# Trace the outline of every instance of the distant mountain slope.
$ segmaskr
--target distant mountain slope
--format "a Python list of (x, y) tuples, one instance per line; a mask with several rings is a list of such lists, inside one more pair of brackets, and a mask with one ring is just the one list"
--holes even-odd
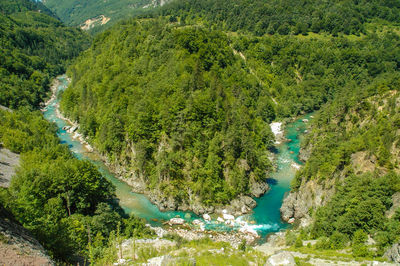
[(6, 0), (2, 0), (4, 1), (0, 1), (0, 11), (3, 15), (7, 15), (19, 12), (34, 11), (36, 11), (55, 17), (57, 16), (44, 5), (39, 1), (23, 0), (12, 0), (14, 1)]
[(63, 72), (67, 62), (76, 56), (89, 45), (89, 36), (75, 28), (66, 27), (58, 20), (41, 12), (43, 6), (27, 1), (2, 0), (0, 6), (3, 14), (0, 13), (0, 40), (1, 44), (0, 51), (0, 104), (12, 108), (17, 108), (23, 106), (34, 109), (38, 107), (46, 95), (51, 78)]
[(144, 182), (155, 195), (156, 201), (160, 200), (163, 207), (166, 202), (169, 209), (182, 208), (194, 208), (200, 204), (208, 205), (224, 204), (241, 195), (251, 195), (255, 187), (265, 191), (266, 172), (271, 169), (268, 150), (274, 139), (268, 125), (274, 115), (271, 102), (255, 78), (244, 65), (239, 55), (235, 55), (225, 34), (198, 27), (176, 27), (159, 20), (132, 21), (122, 23), (99, 35), (90, 49), (81, 56), (74, 66), (69, 69), (72, 85), (64, 92), (61, 105), (64, 112), (73, 119), (81, 122), (81, 131), (93, 141), (101, 152), (114, 164), (120, 164), (127, 178), (136, 182)]
[[(90, 0), (85, 1), (75, 0), (46, 0), (42, 2), (60, 17), (60, 19), (68, 25), (78, 26), (84, 24), (88, 20), (93, 20), (101, 16), (103, 16), (110, 19), (110, 23), (129, 17), (147, 10), (147, 8), (158, 6), (163, 4), (167, 1), (161, 0), (110, 0), (106, 1)], [(96, 26), (101, 25), (101, 23), (96, 25)]]
[(160, 10), (160, 14), (181, 17), (187, 24), (194, 20), (205, 20), (213, 26), (219, 26), (221, 29), (233, 31), (243, 30), (252, 32), (258, 35), (278, 33), (284, 35), (292, 33), (296, 34), (310, 32), (328, 32), (334, 34), (342, 33), (347, 34), (357, 34), (365, 32), (365, 23), (378, 19), (397, 23), (400, 19), (400, 2), (389, 0), (342, 0), (328, 1), (318, 0), (314, 1), (300, 0), (272, 0), (268, 1), (262, 0), (177, 0), (170, 3)]

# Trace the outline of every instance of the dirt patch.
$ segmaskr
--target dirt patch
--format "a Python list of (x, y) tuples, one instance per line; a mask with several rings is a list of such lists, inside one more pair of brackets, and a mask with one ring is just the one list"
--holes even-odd
[(88, 30), (95, 27), (95, 26), (104, 25), (110, 21), (110, 18), (103, 15), (100, 15), (100, 16), (86, 20), (80, 27), (83, 30)]
[(369, 156), (366, 151), (361, 151), (355, 153), (351, 155), (351, 163), (356, 174), (362, 174), (368, 172), (372, 172), (375, 170), (377, 163), (376, 159), (374, 155)]

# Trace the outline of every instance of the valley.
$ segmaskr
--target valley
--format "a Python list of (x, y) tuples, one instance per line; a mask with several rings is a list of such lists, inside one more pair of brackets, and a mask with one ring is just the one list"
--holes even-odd
[(400, 5), (395, 1), (272, 1), (182, 0), (160, 1), (115, 0), (103, 1), (48, 0), (41, 2), (26, 0), (5, 0), (0, 3), (0, 222), (0, 263), (90, 264), (97, 265), (181, 264), (218, 265), (388, 265), (400, 263), (400, 34)]

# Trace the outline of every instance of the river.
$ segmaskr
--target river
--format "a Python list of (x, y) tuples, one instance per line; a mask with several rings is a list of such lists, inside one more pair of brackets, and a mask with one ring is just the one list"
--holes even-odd
[[(299, 165), (303, 164), (298, 159), (299, 152), (302, 133), (306, 130), (306, 124), (301, 120), (305, 118), (309, 119), (311, 115), (309, 114), (285, 126), (285, 137), (291, 141), (282, 143), (276, 147), (277, 165), (277, 171), (271, 174), (268, 182), (271, 188), (265, 195), (256, 200), (257, 206), (252, 213), (238, 218), (248, 222), (248, 226), (255, 230), (262, 236), (272, 232), (276, 232), (287, 227), (289, 225), (281, 221), (279, 209), (280, 209), (284, 195), (290, 190), (290, 182), (295, 175), (296, 170), (292, 163)], [(71, 134), (62, 129), (70, 124), (56, 116), (56, 112), (59, 101), (59, 94), (68, 86), (68, 82), (65, 76), (58, 77), (60, 83), (57, 88), (57, 97), (51, 101), (44, 110), (43, 114), (47, 120), (56, 124), (58, 128), (57, 134), (60, 139), (61, 143), (66, 144), (77, 158), (89, 160), (97, 166), (99, 170), (116, 188), (116, 194), (121, 206), (127, 213), (131, 213), (139, 217), (144, 218), (153, 225), (161, 225), (161, 221), (170, 219), (174, 217), (179, 216), (189, 222), (199, 217), (192, 213), (172, 211), (162, 212), (145, 197), (144, 195), (132, 192), (129, 186), (115, 177), (94, 153), (87, 152), (86, 148), (77, 140), (73, 139)], [(206, 223), (206, 229), (221, 230), (232, 230), (213, 221), (210, 223)]]

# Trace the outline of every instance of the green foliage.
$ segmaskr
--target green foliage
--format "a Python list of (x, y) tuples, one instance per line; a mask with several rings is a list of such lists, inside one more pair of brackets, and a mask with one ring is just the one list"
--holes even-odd
[(239, 243), (238, 249), (244, 251), (246, 251), (246, 241), (244, 238), (240, 244)]
[(288, 246), (293, 246), (295, 243), (297, 239), (297, 235), (295, 231), (289, 230), (291, 231), (287, 231), (285, 237), (285, 244)]
[[(73, 255), (87, 256), (91, 254), (95, 257), (103, 253), (104, 246), (108, 238), (117, 227), (119, 222), (126, 221), (121, 216), (118, 206), (111, 205), (115, 196), (112, 184), (104, 178), (96, 168), (90, 162), (75, 159), (66, 146), (60, 144), (55, 132), (55, 127), (44, 119), (39, 112), (17, 111), (12, 112), (0, 111), (0, 141), (4, 147), (21, 154), (21, 162), (16, 175), (12, 179), (9, 189), (0, 193), (0, 203), (10, 210), (17, 221), (32, 232), (35, 237), (50, 253), (54, 258), (62, 260), (72, 260)], [(137, 236), (149, 235), (149, 231), (144, 225), (144, 221), (131, 217), (124, 223), (127, 234), (135, 231)], [(88, 243), (90, 247), (88, 255)]]
[(123, 219), (124, 225), (124, 233), (125, 237), (130, 238), (132, 237), (137, 238), (142, 238), (146, 237), (151, 236), (154, 234), (149, 228), (145, 226), (145, 221), (141, 219), (134, 216), (131, 216), (127, 219)]
[[(399, 68), (399, 35), (389, 34), (377, 35), (372, 33), (362, 38), (353, 39), (345, 37), (323, 37), (319, 34), (309, 38), (294, 36), (275, 36), (253, 37), (240, 35), (233, 39), (233, 47), (242, 52), (246, 59), (246, 64), (263, 85), (269, 97), (263, 97), (259, 108), (265, 115), (274, 110), (277, 117), (290, 117), (320, 109), (323, 105), (329, 101), (336, 105), (344, 103), (342, 102), (350, 99), (345, 96), (352, 94), (356, 97), (365, 97), (369, 89), (366, 85), (370, 84), (374, 89), (381, 88), (395, 88), (399, 76), (394, 74)], [(371, 61), (378, 62), (381, 67), (378, 72), (370, 73)], [(329, 162), (323, 169), (328, 173), (333, 163)], [(345, 110), (340, 109), (332, 111), (332, 116)], [(326, 158), (318, 158), (322, 163), (336, 154)], [(342, 96), (346, 97), (336, 102), (334, 98)]]
[(381, 252), (387, 246), (398, 240), (398, 233), (400, 229), (400, 223), (397, 218), (393, 218), (389, 219), (385, 217), (385, 212), (391, 207), (391, 196), (398, 190), (394, 189), (400, 184), (400, 176), (391, 173), (379, 178), (369, 175), (348, 177), (344, 183), (338, 187), (336, 193), (327, 205), (318, 209), (316, 213), (316, 219), (312, 231), (313, 237), (324, 236), (329, 237), (326, 244), (319, 244), (325, 249), (331, 248), (336, 249), (343, 248), (343, 244), (347, 243), (349, 238), (352, 238), (352, 245), (355, 256), (365, 256), (369, 255), (368, 250), (365, 246), (365, 242), (367, 238), (367, 233), (374, 234)]
[[(151, 9), (152, 2), (147, 0), (113, 0), (105, 1), (87, 0), (83, 3), (78, 0), (46, 0), (44, 4), (55, 13), (62, 21), (68, 25), (77, 26), (83, 24), (86, 20), (96, 18), (102, 15), (112, 20), (108, 24), (118, 20), (142, 13), (147, 9), (142, 8), (147, 5), (150, 5), (149, 9)], [(99, 29), (95, 29), (96, 33)]]
[(25, 0), (20, 0), (15, 2), (10, 0), (3, 0), (0, 5), (0, 40), (1, 44), (0, 51), (0, 104), (12, 108), (26, 107), (30, 109), (38, 109), (40, 104), (46, 96), (51, 78), (64, 72), (67, 62), (78, 55), (80, 51), (88, 47), (89, 37), (79, 30), (63, 26), (61, 22), (56, 19), (45, 14), (47, 12), (38, 12), (46, 9), (40, 2), (36, 3)]
[(294, 244), (295, 247), (298, 248), (303, 246), (303, 242), (300, 236), (299, 235), (296, 239), (296, 240)]
[(93, 45), (69, 70), (73, 85), (65, 91), (60, 105), (65, 114), (82, 124), (82, 132), (87, 135), (100, 151), (114, 161), (125, 162), (131, 170), (146, 180), (149, 188), (160, 190), (167, 197), (172, 197), (181, 203), (187, 200), (192, 193), (205, 204), (226, 203), (239, 194), (248, 194), (250, 182), (265, 180), (267, 171), (271, 169), (267, 151), (272, 144), (273, 136), (268, 125), (275, 115), (265, 92), (231, 49), (228, 38), (223, 33), (195, 27), (174, 28), (160, 20), (145, 21), (126, 21), (95, 38)]
[(365, 23), (377, 19), (393, 22), (398, 22), (400, 19), (400, 6), (397, 2), (391, 1), (381, 1), (377, 0), (371, 1), (366, 0), (358, 1), (295, 1), (275, 0), (266, 2), (261, 0), (251, 1), (242, 0), (238, 1), (216, 0), (179, 0), (177, 1), (172, 1), (161, 9), (157, 14), (166, 15), (179, 15), (182, 22), (188, 23), (205, 20), (209, 24), (216, 26), (224, 30), (235, 31), (248, 31), (260, 36), (264, 34), (277, 34), (286, 35), (291, 33), (296, 34), (307, 34), (307, 32), (328, 32), (336, 37), (339, 33), (350, 34), (359, 34), (365, 32)]
[(39, 2), (34, 1), (24, 0), (4, 0), (0, 2), (0, 13), (7, 15), (19, 12), (34, 11), (39, 11), (39, 12), (47, 14), (47, 15), (55, 17), (53, 13), (47, 8), (43, 4), (42, 2), (38, 1)]

